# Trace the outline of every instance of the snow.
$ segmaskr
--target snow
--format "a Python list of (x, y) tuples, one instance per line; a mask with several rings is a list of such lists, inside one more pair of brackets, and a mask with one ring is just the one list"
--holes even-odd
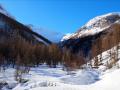
[(84, 36), (84, 37), (90, 35), (94, 35), (110, 27), (111, 26), (109, 26), (104, 28), (101, 28), (97, 27), (99, 28), (94, 28), (83, 31), (80, 32), (78, 36), (78, 38)]
[(104, 74), (106, 75), (101, 76), (101, 80), (90, 86), (94, 89), (92, 90), (95, 90), (97, 88), (99, 88), (99, 90), (119, 90), (120, 86), (119, 87), (120, 79), (119, 75), (120, 73), (120, 69), (114, 71), (112, 72)]
[[(31, 68), (30, 72), (28, 74), (24, 74), (23, 77), (25, 79), (29, 81), (25, 83), (17, 83), (14, 78), (15, 69), (11, 68), (9, 68), (4, 71), (0, 73), (0, 82), (4, 82), (3, 81), (8, 83), (8, 86), (2, 88), (2, 90), (115, 90), (119, 90), (120, 86), (119, 87), (120, 79), (119, 75), (120, 73), (120, 69), (108, 70), (104, 72), (100, 72), (99, 70), (93, 69), (79, 69), (75, 71), (71, 71), (73, 72), (70, 74), (69, 74), (65, 71), (62, 70), (62, 67), (52, 68), (47, 67), (46, 65), (41, 65), (43, 66), (35, 67)], [(11, 87), (13, 89), (8, 89), (9, 86), (9, 88)]]
[(92, 70), (77, 70), (79, 71), (75, 71), (77, 72), (73, 75), (66, 76), (61, 79), (65, 82), (64, 83), (75, 85), (86, 85), (96, 82), (98, 79), (99, 81), (99, 72)]
[[(93, 69), (79, 69), (75, 71), (71, 71), (73, 72), (71, 74), (67, 74), (67, 72), (62, 70), (62, 67), (52, 68), (47, 67), (46, 65), (41, 65), (43, 66), (35, 67), (31, 68), (30, 72), (28, 74), (24, 74), (23, 77), (25, 79), (29, 81), (25, 83), (17, 83), (14, 79), (14, 74), (15, 70), (12, 68), (7, 69), (5, 72), (1, 73), (0, 74), (0, 81), (3, 81), (8, 83), (8, 86), (7, 87), (6, 87), (2, 88), (2, 90), (115, 90), (119, 90), (120, 86), (119, 87), (120, 79), (119, 75), (120, 73), (120, 69), (109, 70), (104, 72), (100, 72), (99, 70)], [(12, 89), (9, 89), (7, 88), (9, 85)]]
[(74, 34), (72, 33), (68, 33), (60, 40), (63, 41), (68, 39)]
[(98, 16), (92, 19), (86, 24), (84, 25), (88, 27), (93, 25), (95, 23), (103, 18), (107, 18), (105, 17), (115, 15), (120, 15), (120, 12), (114, 12), (110, 13), (103, 15)]
[(64, 36), (62, 40), (62, 41), (67, 40), (71, 38), (74, 38), (72, 39), (76, 38), (85, 37), (85, 36), (94, 35), (99, 33), (105, 30), (115, 23), (116, 23), (120, 24), (120, 12), (112, 12), (114, 13), (109, 13), (104, 15), (98, 16), (90, 20), (89, 21), (89, 22), (85, 24), (85, 25), (81, 27), (79, 31), (71, 34), (72, 35), (69, 34)]
[[(31, 68), (30, 72), (28, 74), (24, 74), (23, 77), (26, 81), (27, 80), (29, 81), (25, 83), (17, 83), (17, 81), (15, 81), (14, 77), (15, 69), (11, 68), (8, 69), (4, 72), (0, 73), (0, 81), (3, 81), (8, 83), (8, 86), (14, 88), (11, 90), (41, 90), (41, 89), (45, 90), (49, 90), (51, 87), (51, 90), (57, 90), (57, 88), (61, 89), (62, 90), (64, 88), (74, 88), (77, 84), (78, 86), (81, 85), (86, 85), (91, 84), (97, 81), (99, 77), (99, 73), (95, 70), (90, 69), (86, 70), (79, 70), (73, 71), (75, 72), (69, 75), (66, 71), (63, 71), (62, 67), (52, 68), (47, 67), (46, 65), (43, 65), (38, 67), (32, 68)], [(7, 87), (5, 87), (1, 90), (8, 90)]]
[[(32, 78), (28, 78), (31, 80), (23, 85), (19, 84), (12, 90), (119, 90), (120, 76), (119, 78), (120, 70), (120, 69), (118, 69), (108, 73), (107, 71), (106, 73), (102, 75), (98, 74), (95, 70), (94, 73), (91, 69), (91, 71), (87, 70), (83, 72), (84, 71), (78, 71), (77, 74), (74, 75), (70, 77), (69, 75), (66, 75), (66, 79), (63, 80), (67, 82), (63, 82), (62, 83), (61, 78), (50, 77), (48, 76), (34, 75), (36, 76), (31, 75)], [(99, 75), (99, 80), (97, 77), (97, 80), (95, 80), (92, 78), (97, 76), (98, 77)], [(85, 82), (90, 82), (88, 83)], [(76, 80), (75, 78), (76, 76)], [(71, 82), (72, 80), (72, 84)]]

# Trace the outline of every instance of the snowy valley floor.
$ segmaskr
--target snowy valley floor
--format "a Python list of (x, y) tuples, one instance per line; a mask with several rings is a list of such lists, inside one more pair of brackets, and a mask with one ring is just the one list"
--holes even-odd
[[(28, 82), (20, 84), (15, 81), (14, 78), (14, 74), (15, 70), (11, 68), (6, 70), (5, 72), (1, 73), (0, 74), (0, 81), (3, 82), (7, 82), (8, 84), (8, 86), (1, 89), (3, 90), (119, 90), (120, 86), (120, 69), (113, 69), (103, 72), (102, 72), (99, 70), (87, 69), (81, 70), (77, 70), (71, 73), (71, 75), (68, 75), (67, 72), (63, 71), (61, 67), (55, 68), (49, 68), (45, 66), (41, 66), (37, 68), (32, 68), (28, 75), (23, 75), (23, 78), (28, 80)], [(8, 88), (9, 85), (9, 89)]]

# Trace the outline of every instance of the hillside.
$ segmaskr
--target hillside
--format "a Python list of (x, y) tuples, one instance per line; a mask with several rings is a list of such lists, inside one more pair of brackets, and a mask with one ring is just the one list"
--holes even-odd
[(31, 31), (33, 30), (29, 28), (23, 24), (19, 22), (15, 19), (12, 17), (11, 16), (1, 5), (0, 7), (0, 24), (1, 22), (0, 30), (2, 33), (6, 33), (7, 36), (11, 34), (12, 33), (16, 32), (19, 33), (20, 36), (26, 40), (30, 42), (31, 41), (45, 44), (45, 43), (49, 44), (53, 43), (52, 42), (45, 38), (41, 35), (33, 31)]
[(109, 13), (104, 15), (98, 16), (90, 20), (84, 25), (76, 32), (70, 35), (67, 36), (69, 37), (65, 36), (66, 38), (63, 37), (63, 40), (74, 39), (85, 37), (90, 35), (94, 35), (99, 33), (105, 30), (107, 29), (105, 28), (109, 28), (112, 24), (118, 23), (120, 20), (120, 13), (118, 12), (114, 13), (113, 11), (113, 13)]
[[(120, 32), (119, 30), (120, 26), (120, 25), (119, 21), (120, 17), (119, 13), (112, 13), (108, 14), (96, 17), (89, 21), (86, 25), (81, 27), (80, 30), (75, 33), (68, 36), (69, 37), (65, 36), (66, 38), (66, 40), (63, 36), (64, 40), (61, 43), (61, 47), (66, 47), (70, 49), (74, 52), (79, 52), (81, 49), (83, 53), (84, 51), (85, 56), (90, 55), (90, 52), (92, 48), (99, 39), (100, 39), (102, 40), (98, 43), (101, 43), (101, 47), (103, 47), (105, 38), (107, 38), (112, 39), (112, 35), (115, 38), (113, 34), (116, 32), (118, 32), (118, 37)], [(101, 52), (98, 53), (100, 53), (106, 50), (111, 48), (117, 44), (113, 44), (115, 45), (112, 45), (103, 49)], [(112, 41), (111, 42), (112, 44)]]

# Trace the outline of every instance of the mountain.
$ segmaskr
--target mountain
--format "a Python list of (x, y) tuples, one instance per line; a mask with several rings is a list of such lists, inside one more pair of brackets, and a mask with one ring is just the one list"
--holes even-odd
[[(92, 48), (93, 44), (95, 44), (95, 41), (96, 43), (99, 38), (105, 39), (103, 38), (109, 38), (107, 37), (111, 35), (109, 34), (113, 34), (116, 30), (116, 28), (117, 26), (119, 30), (120, 22), (120, 13), (109, 13), (104, 15), (98, 16), (92, 19), (78, 30), (78, 31), (70, 35), (64, 36), (62, 41), (61, 44), (62, 47), (66, 47), (70, 49), (74, 52), (79, 52), (79, 50), (82, 50), (86, 55), (90, 55), (89, 54)], [(108, 49), (107, 47), (106, 49)]]
[(83, 37), (96, 34), (103, 31), (104, 30), (109, 27), (113, 24), (117, 22), (119, 22), (120, 18), (120, 13), (118, 12), (119, 13), (115, 12), (117, 13), (109, 13), (104, 15), (98, 16), (92, 19), (78, 30), (78, 31), (70, 35), (67, 35), (63, 37), (63, 40), (73, 39), (74, 37), (74, 39)]
[(35, 27), (34, 25), (28, 24), (30, 25), (26, 25), (35, 32), (47, 38), (49, 38), (49, 40), (55, 43), (56, 43), (60, 42), (61, 38), (65, 35), (64, 34), (57, 32), (52, 31), (42, 28)]
[(73, 35), (75, 34), (72, 33), (68, 33), (62, 37), (61, 41), (67, 40)]
[(0, 37), (2, 37), (6, 38), (10, 36), (13, 32), (15, 32), (19, 33), (20, 36), (26, 40), (31, 42), (31, 41), (35, 43), (47, 44), (51, 44), (52, 42), (46, 38), (39, 34), (35, 32), (31, 29), (29, 28), (25, 25), (19, 22), (13, 17), (0, 5), (0, 28), (1, 36)]

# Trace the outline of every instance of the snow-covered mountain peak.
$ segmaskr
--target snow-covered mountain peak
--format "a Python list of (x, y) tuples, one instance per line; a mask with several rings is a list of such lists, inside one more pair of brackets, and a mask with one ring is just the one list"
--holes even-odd
[(64, 40), (67, 40), (71, 38), (77, 38), (84, 37), (89, 35), (93, 35), (102, 31), (109, 27), (113, 24), (116, 23), (120, 23), (120, 13), (119, 12), (115, 12), (113, 13), (109, 13), (104, 15), (98, 16), (88, 21), (90, 22), (87, 23), (83, 26), (75, 33), (71, 34), (73, 35), (68, 35), (63, 37)]
[(110, 20), (112, 22), (113, 21), (114, 22), (116, 18), (120, 16), (120, 13), (118, 12), (112, 12), (114, 13), (110, 13), (103, 15), (98, 16), (90, 20), (85, 26), (92, 26), (92, 25), (97, 23), (98, 22), (104, 22)]

